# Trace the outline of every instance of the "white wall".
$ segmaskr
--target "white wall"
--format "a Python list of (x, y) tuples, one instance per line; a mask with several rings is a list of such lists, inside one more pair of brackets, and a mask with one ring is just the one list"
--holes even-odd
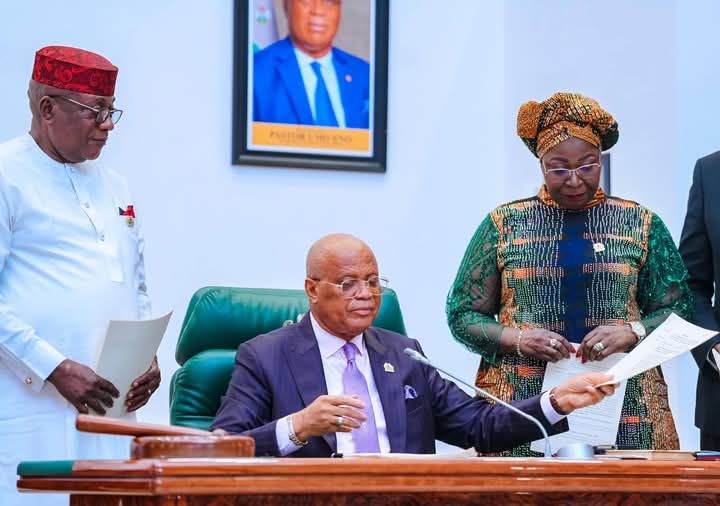
[[(361, 236), (375, 249), (381, 268), (399, 294), (410, 335), (420, 338), (429, 356), (472, 382), (478, 359), (453, 341), (445, 324), (444, 300), (469, 237), (486, 212), (502, 201), (535, 193), (540, 180), (535, 161), (514, 134), (514, 118), (521, 101), (544, 98), (557, 89), (573, 89), (595, 97), (619, 118), (622, 136), (613, 153), (613, 193), (640, 201), (661, 213), (677, 238), (682, 221), (692, 159), (713, 148), (714, 133), (704, 97), (716, 99), (709, 84), (701, 89), (687, 73), (703, 71), (706, 79), (715, 76), (704, 66), (717, 54), (716, 41), (708, 44), (703, 35), (714, 33), (709, 23), (718, 9), (713, 2), (586, 0), (447, 1), (405, 0), (391, 1), (388, 172), (383, 175), (231, 166), (229, 162), (232, 91), (232, 1), (123, 2), (121, 8), (84, 0), (71, 3), (28, 0), (0, 6), (0, 111), (0, 140), (25, 132), (29, 123), (25, 93), (35, 49), (48, 44), (78, 45), (104, 54), (121, 68), (117, 91), (118, 105), (126, 110), (102, 158), (127, 175), (145, 225), (149, 282), (156, 313), (174, 307), (176, 314), (159, 354), (166, 383), (140, 415), (145, 421), (167, 421), (167, 381), (175, 368), (174, 345), (187, 302), (194, 289), (211, 284), (270, 287), (302, 287), (305, 253), (311, 242), (325, 233), (344, 230)], [(686, 390), (682, 406), (673, 405), (686, 448), (697, 446), (691, 420), (695, 367), (687, 361), (678, 365), (673, 386)], [(702, 139), (692, 136), (698, 123), (703, 126)], [(683, 92), (693, 86), (692, 99)], [(708, 30), (694, 30), (696, 22)]]
[[(514, 169), (506, 171), (508, 181), (517, 179), (517, 173), (525, 176), (513, 196), (519, 197), (535, 191), (540, 180), (538, 164), (516, 135), (514, 121), (520, 104), (530, 99), (540, 100), (558, 90), (579, 91), (596, 99), (615, 116), (620, 125), (620, 141), (611, 151), (613, 194), (638, 201), (654, 209), (661, 215), (670, 217), (675, 209), (664, 208), (668, 195), (672, 195), (671, 187), (659, 188), (641, 183), (658, 172), (669, 173), (673, 160), (658, 146), (658, 139), (664, 136), (667, 123), (672, 121), (672, 107), (661, 107), (673, 103), (673, 85), (674, 67), (672, 1), (666, 0), (604, 1), (601, 9), (596, 1), (547, 0), (540, 2), (529, 0), (515, 0), (506, 4), (506, 74), (505, 117), (511, 121), (506, 133), (506, 164)], [(671, 151), (675, 146), (664, 144)]]
[(720, 52), (720, 40), (717, 36), (717, 20), (720, 15), (720, 3), (712, 1), (677, 2), (675, 9), (675, 53), (684, 56), (678, 59), (674, 75), (675, 94), (674, 109), (674, 121), (666, 134), (676, 147), (674, 151), (674, 181), (681, 206), (686, 204), (687, 194), (691, 181), (692, 169), (697, 158), (720, 149), (718, 122), (720, 115), (720, 65), (717, 60), (717, 56)]

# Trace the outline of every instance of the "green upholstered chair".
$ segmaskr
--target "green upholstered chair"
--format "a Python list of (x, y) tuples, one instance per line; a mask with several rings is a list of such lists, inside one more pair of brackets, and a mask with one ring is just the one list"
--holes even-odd
[[(249, 339), (297, 321), (308, 310), (309, 304), (304, 290), (236, 288), (232, 287), (206, 287), (197, 291), (191, 298), (181, 329), (176, 350), (176, 359), (180, 367), (172, 377), (170, 388), (170, 420), (172, 424), (208, 430), (219, 407), (221, 399), (225, 392), (234, 366), (234, 358), (237, 347)], [(375, 326), (400, 333), (406, 333), (397, 297), (394, 291), (388, 289), (383, 293), (381, 308), (374, 322)]]

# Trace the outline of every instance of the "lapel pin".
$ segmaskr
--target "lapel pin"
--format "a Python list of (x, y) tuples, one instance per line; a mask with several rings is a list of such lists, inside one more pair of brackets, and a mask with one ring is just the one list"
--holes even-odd
[(120, 216), (124, 216), (128, 227), (133, 227), (135, 222), (136, 217), (134, 211), (134, 205), (128, 205), (126, 209), (119, 208), (119, 212)]
[(394, 367), (391, 363), (387, 362), (385, 362), (383, 366), (384, 367), (384, 371), (388, 373), (394, 373), (395, 371)]
[(351, 81), (352, 83), (352, 76), (350, 74), (346, 74), (345, 77), (346, 82), (350, 83)]

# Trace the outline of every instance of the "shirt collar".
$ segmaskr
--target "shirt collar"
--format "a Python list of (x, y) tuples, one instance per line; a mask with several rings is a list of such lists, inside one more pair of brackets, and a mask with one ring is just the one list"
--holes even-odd
[[(344, 339), (338, 337), (331, 334), (321, 327), (315, 318), (311, 311), (310, 314), (311, 323), (319, 348), (322, 359), (327, 359), (341, 350), (346, 343)], [(365, 350), (364, 345), (363, 335), (359, 334), (350, 341), (356, 345), (361, 355), (363, 355)]]
[(74, 164), (59, 162), (51, 157), (42, 150), (30, 133), (26, 133), (25, 140), (26, 144), (32, 153), (32, 155), (38, 163), (54, 169), (61, 169), (65, 167), (73, 167), (77, 169), (82, 170), (84, 166), (83, 163)]
[(294, 51), (297, 59), (300, 66), (310, 66), (314, 62), (318, 62), (322, 68), (327, 69), (332, 69), (332, 56), (333, 50), (329, 51), (326, 55), (322, 57), (317, 59), (313, 58), (300, 50), (294, 46)]

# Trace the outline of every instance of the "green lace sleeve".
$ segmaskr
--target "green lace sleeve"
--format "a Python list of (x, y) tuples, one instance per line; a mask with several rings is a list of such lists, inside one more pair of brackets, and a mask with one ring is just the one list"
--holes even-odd
[(693, 310), (693, 299), (692, 294), (687, 284), (687, 270), (670, 234), (659, 216), (653, 215), (650, 228), (648, 242), (648, 252), (646, 261), (639, 273), (638, 280), (637, 300), (643, 317), (642, 322), (649, 333), (662, 323), (673, 312), (686, 319), (691, 319)]
[(448, 295), (446, 309), (448, 324), (454, 338), (473, 352), (480, 354), (485, 360), (494, 363), (500, 350), (500, 338), (503, 328), (495, 319), (499, 308), (501, 282), (497, 264), (498, 231), (489, 214), (480, 225), (472, 238), (466, 251), (455, 280)]

